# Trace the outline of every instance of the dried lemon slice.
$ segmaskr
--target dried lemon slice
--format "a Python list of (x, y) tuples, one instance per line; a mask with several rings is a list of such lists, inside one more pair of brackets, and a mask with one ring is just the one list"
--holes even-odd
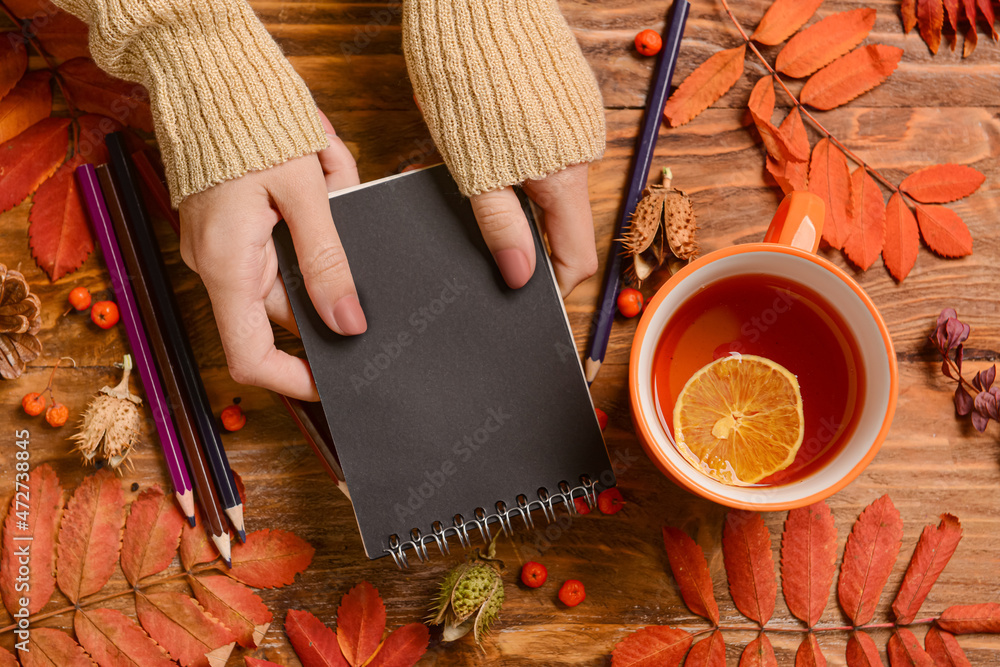
[(676, 402), (673, 415), (675, 440), (680, 453), (701, 472), (723, 483), (734, 485), (753, 484), (789, 466), (794, 460), (804, 437), (804, 420), (801, 393), (796, 377), (781, 365), (760, 356), (742, 355), (721, 358), (700, 369), (687, 381)]

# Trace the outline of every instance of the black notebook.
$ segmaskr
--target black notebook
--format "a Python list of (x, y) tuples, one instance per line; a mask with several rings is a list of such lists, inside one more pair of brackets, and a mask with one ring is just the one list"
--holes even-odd
[[(318, 389), (368, 557), (391, 555), (403, 566), (409, 554), (424, 559), (430, 546), (468, 545), (472, 540), (532, 522), (532, 509), (550, 516), (559, 502), (572, 509), (573, 499), (616, 483), (561, 299), (540, 237), (532, 223), (537, 267), (529, 283), (516, 291), (506, 286), (480, 234), (470, 205), (442, 165), (385, 179), (331, 195), (330, 204), (337, 229), (347, 253), (369, 328), (360, 336), (342, 337), (329, 330), (312, 306), (303, 283), (288, 229), (282, 222), (274, 231), (281, 271)], [(533, 220), (527, 200), (521, 199), (526, 216)]]

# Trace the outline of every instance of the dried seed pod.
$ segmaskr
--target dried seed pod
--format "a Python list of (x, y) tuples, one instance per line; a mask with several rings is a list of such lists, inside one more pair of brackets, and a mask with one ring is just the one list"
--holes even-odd
[(631, 219), (630, 228), (622, 240), (625, 250), (631, 257), (632, 263), (627, 270), (630, 277), (640, 284), (653, 272), (670, 260), (672, 256), (686, 261), (696, 257), (699, 251), (696, 236), (697, 226), (691, 201), (685, 193), (671, 187), (672, 175), (669, 169), (663, 169), (663, 184), (650, 186), (645, 191)]
[(71, 437), (76, 443), (76, 450), (80, 452), (86, 463), (93, 463), (99, 454), (112, 469), (116, 469), (124, 463), (128, 462), (128, 456), (138, 440), (141, 425), (141, 421), (138, 407), (141, 403), (141, 398), (131, 393), (128, 388), (130, 374), (132, 367), (131, 355), (125, 355), (122, 380), (115, 388), (105, 386), (87, 407), (78, 432)]
[(38, 297), (30, 292), (30, 288), (25, 278), (19, 271), (9, 269), (0, 262), (0, 377), (7, 379), (17, 379), (23, 372), (27, 363), (37, 358), (41, 353), (41, 344), (36, 336), (41, 328), (41, 306)]

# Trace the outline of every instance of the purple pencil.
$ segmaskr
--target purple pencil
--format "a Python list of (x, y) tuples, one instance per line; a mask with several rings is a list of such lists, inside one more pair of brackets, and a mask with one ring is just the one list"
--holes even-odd
[(144, 327), (138, 311), (135, 299), (93, 165), (85, 164), (78, 167), (75, 172), (89, 215), (98, 237), (112, 280), (112, 285), (117, 298), (127, 335), (150, 406), (178, 503), (192, 526), (195, 518), (193, 490), (158, 372), (154, 364)]

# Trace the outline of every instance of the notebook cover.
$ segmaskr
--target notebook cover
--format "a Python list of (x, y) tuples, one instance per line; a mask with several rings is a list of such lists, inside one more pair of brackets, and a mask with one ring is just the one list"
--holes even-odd
[[(281, 222), (274, 232), (280, 267), (346, 480), (368, 558), (387, 556), (391, 535), (409, 541), (413, 528), (430, 535), (434, 521), (451, 527), (454, 517), (475, 518), (477, 507), (492, 515), (499, 500), (514, 508), (520, 494), (537, 501), (539, 488), (557, 493), (560, 481), (577, 487), (583, 474), (610, 487), (614, 477), (561, 298), (535, 226), (531, 224), (536, 253), (536, 271), (527, 285), (515, 291), (506, 286), (481, 235), (468, 200), (462, 196), (445, 168), (440, 166), (392, 177), (333, 195), (330, 204), (337, 229), (348, 256), (369, 327), (361, 336), (342, 337), (329, 330), (312, 306), (301, 277), (288, 228)], [(521, 199), (526, 216), (533, 221), (527, 200)]]

